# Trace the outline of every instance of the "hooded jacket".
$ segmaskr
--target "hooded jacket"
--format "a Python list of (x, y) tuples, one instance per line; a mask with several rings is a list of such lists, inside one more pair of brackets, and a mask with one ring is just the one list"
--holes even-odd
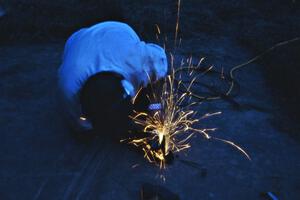
[(133, 98), (140, 87), (145, 87), (150, 81), (154, 81), (164, 77), (167, 73), (167, 59), (164, 49), (157, 45), (141, 41), (133, 29), (126, 24), (118, 22), (103, 22), (88, 28), (84, 28), (76, 32), (67, 40), (64, 51), (63, 60), (58, 72), (58, 85), (64, 111), (72, 126), (77, 130), (85, 130), (92, 129), (91, 123), (87, 120), (81, 117), (82, 115), (80, 100), (80, 91), (88, 78), (97, 73), (102, 72), (114, 72), (124, 77), (122, 84), (126, 93)]

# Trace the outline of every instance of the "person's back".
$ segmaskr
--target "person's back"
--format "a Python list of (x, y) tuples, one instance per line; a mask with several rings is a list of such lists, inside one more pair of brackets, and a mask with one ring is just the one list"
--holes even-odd
[[(144, 87), (148, 84), (150, 80), (156, 80), (165, 76), (167, 72), (167, 62), (164, 50), (160, 47), (154, 44), (147, 44), (141, 41), (134, 31), (128, 25), (117, 22), (103, 22), (88, 28), (82, 29), (71, 36), (66, 43), (62, 64), (59, 70), (59, 85), (63, 106), (66, 110), (67, 117), (75, 129), (80, 130), (87, 130), (96, 125), (96, 121), (112, 120), (101, 116), (108, 116), (107, 113), (114, 112), (127, 104), (130, 108), (129, 98), (134, 96), (140, 87)], [(97, 114), (91, 114), (94, 109)], [(97, 99), (92, 103), (92, 99)], [(112, 104), (118, 104), (119, 106), (115, 106)], [(99, 101), (99, 105), (95, 102)], [(81, 96), (84, 92), (84, 97)], [(96, 120), (91, 118), (98, 118)]]

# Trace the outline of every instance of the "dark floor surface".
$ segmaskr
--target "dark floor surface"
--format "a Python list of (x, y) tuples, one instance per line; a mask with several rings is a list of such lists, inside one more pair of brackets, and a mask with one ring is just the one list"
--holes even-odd
[[(154, 40), (154, 24), (159, 24), (162, 30), (169, 38), (169, 43), (173, 44), (174, 26), (177, 10), (175, 0), (138, 1), (130, 0), (89, 1), (73, 0), (47, 1), (5, 0), (0, 6), (0, 137), (0, 200), (38, 200), (78, 199), (131, 200), (140, 199), (140, 190), (145, 183), (162, 186), (179, 196), (183, 200), (264, 200), (266, 192), (271, 192), (281, 200), (300, 200), (300, 176), (299, 89), (299, 41), (279, 48), (266, 55), (261, 59), (242, 68), (235, 73), (235, 78), (241, 87), (234, 99), (241, 107), (237, 107), (227, 101), (221, 100), (206, 102), (196, 108), (200, 116), (209, 112), (222, 111), (222, 115), (214, 116), (200, 122), (198, 126), (206, 128), (219, 128), (211, 135), (232, 141), (243, 147), (251, 157), (251, 162), (239, 151), (224, 143), (199, 137), (193, 138), (191, 148), (178, 154), (179, 158), (163, 172), (166, 182), (162, 181), (159, 169), (145, 160), (142, 153), (130, 146), (114, 141), (109, 137), (101, 137), (88, 142), (77, 139), (66, 127), (57, 104), (56, 74), (61, 61), (63, 42), (60, 38), (65, 38), (73, 31), (105, 19), (122, 19), (131, 25), (143, 39)], [(211, 1), (205, 0), (181, 0), (179, 36), (183, 38), (181, 48), (177, 49), (176, 58), (193, 55), (194, 59), (206, 57), (205, 65), (213, 65), (216, 70), (224, 69), (226, 73), (234, 66), (248, 60), (278, 42), (299, 37), (300, 23), (299, 0), (275, 0), (271, 1), (245, 0)], [(202, 80), (209, 84), (218, 77), (207, 74)]]
[[(264, 199), (262, 194), (266, 192), (272, 192), (281, 199), (295, 200), (299, 199), (300, 193), (300, 148), (299, 141), (295, 140), (288, 134), (275, 126), (274, 119), (280, 112), (280, 107), (276, 102), (262, 74), (261, 65), (252, 64), (236, 72), (236, 78), (240, 85), (240, 93), (234, 99), (243, 106), (238, 110), (227, 102), (221, 100), (203, 104), (196, 109), (201, 114), (208, 112), (222, 111), (222, 115), (212, 117), (201, 122), (201, 127), (218, 127), (214, 136), (230, 140), (242, 146), (250, 154), (252, 161), (248, 160), (238, 151), (226, 144), (216, 141), (208, 141), (200, 137), (193, 139), (191, 148), (187, 151), (179, 154), (173, 165), (168, 166), (165, 172), (165, 183), (160, 179), (158, 168), (143, 159), (143, 154), (126, 145), (103, 138), (96, 139), (90, 143), (84, 143), (75, 139), (65, 126), (60, 112), (57, 108), (56, 93), (56, 73), (60, 63), (63, 46), (63, 42), (28, 45), (0, 46), (0, 125), (1, 129), (0, 152), (0, 199), (6, 200), (15, 199), (100, 199), (139, 199), (139, 192), (143, 183), (157, 184), (162, 185), (178, 195), (185, 200), (226, 199)], [(196, 53), (203, 52), (199, 57), (207, 56), (207, 62), (219, 69), (223, 67), (226, 71), (236, 64), (242, 63), (250, 58), (251, 54), (232, 39), (225, 37), (212, 37), (203, 35), (196, 40), (184, 40), (182, 45), (197, 49)], [(187, 161), (199, 163), (194, 165)]]

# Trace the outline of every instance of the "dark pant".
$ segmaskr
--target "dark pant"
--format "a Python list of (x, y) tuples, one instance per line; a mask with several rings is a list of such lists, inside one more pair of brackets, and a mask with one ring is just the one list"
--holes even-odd
[(136, 129), (137, 127), (133, 126), (133, 123), (129, 116), (135, 110), (139, 112), (143, 112), (147, 111), (150, 102), (159, 101), (159, 99), (152, 99), (154, 91), (157, 97), (161, 97), (161, 91), (163, 80), (159, 81), (154, 84), (150, 84), (139, 93), (134, 105), (132, 105), (130, 96), (124, 97), (125, 91), (121, 83), (123, 79), (122, 76), (112, 72), (101, 72), (90, 77), (82, 88), (80, 98), (83, 111), (86, 117), (91, 121), (95, 131), (98, 133), (106, 132), (123, 135), (127, 133), (129, 129)]
[(83, 112), (86, 116), (91, 122), (93, 126), (95, 131), (100, 134), (104, 133), (121, 134), (127, 131), (130, 127), (130, 120), (128, 116), (131, 114), (133, 108), (129, 96), (124, 98), (125, 91), (121, 83), (123, 77), (115, 73), (109, 72), (101, 72), (90, 77), (85, 84), (82, 89), (80, 98)]

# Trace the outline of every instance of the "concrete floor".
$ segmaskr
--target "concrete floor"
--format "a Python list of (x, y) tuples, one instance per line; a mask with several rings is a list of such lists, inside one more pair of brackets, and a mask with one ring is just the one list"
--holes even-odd
[[(89, 142), (83, 142), (75, 139), (65, 125), (57, 108), (56, 93), (56, 72), (59, 66), (64, 43), (46, 43), (44, 44), (28, 45), (24, 44), (0, 47), (0, 123), (1, 130), (0, 151), (0, 199), (6, 200), (15, 199), (119, 199), (125, 200), (139, 199), (140, 189), (144, 183), (158, 184), (164, 186), (184, 200), (233, 199), (264, 199), (263, 194), (267, 192), (272, 192), (280, 199), (298, 200), (300, 195), (300, 144), (287, 134), (275, 128), (273, 120), (279, 110), (261, 73), (260, 66), (252, 64), (238, 71), (236, 78), (240, 85), (240, 91), (235, 100), (242, 105), (240, 109), (235, 108), (229, 103), (223, 100), (204, 103), (196, 109), (201, 114), (208, 112), (222, 111), (222, 115), (212, 117), (201, 122), (200, 127), (215, 127), (219, 129), (212, 134), (217, 137), (230, 140), (242, 146), (250, 154), (252, 161), (247, 160), (241, 153), (230, 146), (218, 141), (208, 141), (200, 137), (194, 138), (192, 142), (192, 148), (185, 152), (179, 154), (179, 158), (163, 172), (166, 178), (164, 183), (159, 177), (160, 172), (156, 166), (150, 164), (143, 159), (143, 154), (131, 147), (114, 141), (108, 138), (99, 138)], [(204, 36), (197, 41), (193, 40), (184, 40), (183, 45), (183, 51), (179, 52), (184, 55), (184, 47), (189, 46), (197, 54), (207, 57), (207, 63), (212, 64), (218, 69), (224, 66), (225, 71), (235, 65), (248, 60), (251, 56), (248, 52), (229, 38), (215, 38)], [(139, 165), (133, 168), (135, 164)]]

